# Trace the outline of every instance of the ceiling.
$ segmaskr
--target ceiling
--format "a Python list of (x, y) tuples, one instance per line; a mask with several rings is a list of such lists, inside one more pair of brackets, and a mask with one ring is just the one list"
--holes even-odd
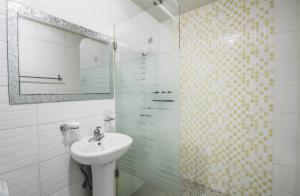
[(218, 0), (180, 0), (181, 10), (181, 14), (198, 8), (209, 4), (214, 2)]
[[(170, 4), (173, 10), (174, 10), (173, 13), (173, 14), (179, 15), (177, 10), (178, 9), (173, 7), (176, 6), (173, 2), (175, 1), (180, 2), (180, 13), (182, 14), (187, 12), (198, 8), (209, 4), (214, 2), (218, 0), (163, 0), (166, 4)], [(160, 21), (166, 20), (170, 17), (163, 12), (156, 6), (154, 6), (153, 1), (159, 2), (158, 1), (160, 0), (131, 0), (135, 3), (140, 7), (145, 10), (154, 17)], [(174, 13), (175, 12), (177, 12), (178, 13)]]

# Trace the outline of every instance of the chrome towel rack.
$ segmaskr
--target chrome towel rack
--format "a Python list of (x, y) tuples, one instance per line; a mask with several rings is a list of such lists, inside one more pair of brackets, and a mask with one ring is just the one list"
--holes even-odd
[(46, 79), (55, 80), (62, 81), (63, 79), (64, 78), (60, 75), (57, 75), (57, 77), (49, 77), (35, 76), (18, 76), (21, 78), (29, 78), (42, 79)]

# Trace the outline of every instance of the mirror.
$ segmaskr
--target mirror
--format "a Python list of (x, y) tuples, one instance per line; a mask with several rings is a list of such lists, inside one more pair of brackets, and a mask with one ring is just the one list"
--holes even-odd
[(92, 93), (110, 93), (109, 54), (109, 46), (105, 43), (77, 34), (25, 18), (20, 17), (18, 20), (19, 68), (20, 82), (20, 90), (21, 94), (69, 94)]
[(113, 98), (112, 69), (112, 59), (113, 51), (111, 42), (108, 37), (104, 35), (77, 25), (56, 17), (13, 2), (8, 2), (8, 52), (10, 104), (51, 102), (56, 101), (99, 99)]

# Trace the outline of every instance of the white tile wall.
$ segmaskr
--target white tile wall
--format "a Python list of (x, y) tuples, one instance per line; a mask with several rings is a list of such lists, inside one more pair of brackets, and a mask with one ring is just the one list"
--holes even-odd
[(69, 143), (65, 138), (63, 133), (59, 131), (59, 127), (61, 123), (65, 123), (63, 122), (60, 122), (56, 123), (48, 124), (44, 125), (40, 125), (38, 134), (39, 138), (39, 145), (40, 161), (45, 161), (56, 157), (62, 155), (66, 154), (70, 152), (70, 147)]
[(0, 173), (3, 173), (11, 171), (34, 164), (38, 163), (38, 149), (37, 130), (37, 126), (26, 127), (22, 128), (7, 130), (0, 131)]
[(78, 182), (82, 181), (83, 177), (79, 169), (79, 164), (78, 164), (71, 158), (69, 153), (62, 155), (54, 158), (47, 161), (42, 161), (40, 164), (40, 175), (41, 191), (43, 196), (47, 196), (52, 194), (63, 189), (76, 182)]
[[(7, 180), (11, 196), (85, 196), (90, 194), (81, 188), (83, 177), (79, 170), (79, 165), (70, 158), (70, 147), (67, 136), (61, 133), (59, 126), (63, 123), (74, 121), (78, 121), (82, 123), (80, 130), (81, 136), (89, 136), (94, 128), (99, 125), (103, 125), (103, 117), (104, 111), (109, 110), (113, 116), (115, 112), (114, 105), (114, 100), (70, 102), (59, 103), (37, 104), (9, 106), (8, 97), (6, 39), (6, 33), (4, 29), (6, 18), (5, 10), (6, 0), (0, 0), (0, 179)], [(23, 4), (26, 1), (22, 0)]]
[(295, 185), (296, 187), (295, 181), (294, 181), (290, 179), (295, 179), (295, 168), (291, 167), (289, 167), (276, 165), (273, 167), (273, 171), (274, 179), (273, 186), (278, 190), (284, 191), (289, 193), (291, 194), (296, 192), (292, 191), (295, 190)]
[(293, 196), (294, 194), (293, 193), (289, 193), (285, 191), (277, 190), (273, 190), (272, 195), (273, 196)]
[[(7, 42), (5, 41), (0, 41), (0, 46), (2, 49), (0, 52), (0, 57), (2, 61), (6, 61), (7, 53)], [(4, 67), (4, 64), (3, 65)]]
[(68, 102), (54, 103), (42, 104), (38, 105), (38, 114), (39, 118), (38, 120), (39, 124), (52, 123), (52, 122), (65, 121), (90, 116), (90, 102), (88, 101), (84, 101), (82, 102)]
[(293, 113), (293, 114), (297, 113), (298, 109), (298, 90), (297, 86), (288, 86), (282, 87), (278, 85), (276, 89), (275, 96), (275, 112), (282, 113)]
[(296, 21), (297, 23), (297, 18), (295, 17), (297, 13), (297, 7), (292, 3), (287, 4), (277, 7), (275, 10), (276, 24), (276, 32), (278, 33), (296, 30), (297, 26)]
[(274, 128), (275, 132), (274, 133), (274, 137), (277, 139), (281, 139), (285, 140), (296, 141), (297, 132), (298, 126), (298, 118), (297, 114), (280, 113), (276, 113), (275, 115), (274, 122)]
[[(1, 54), (1, 50), (0, 53), (0, 86), (7, 86), (8, 82), (7, 77), (7, 61), (4, 54)], [(1, 48), (5, 48), (7, 46), (3, 46), (1, 43), (1, 40), (0, 42), (0, 46)]]
[(276, 0), (275, 7), (278, 8), (282, 7), (283, 6), (290, 5), (291, 4), (296, 5), (296, 1), (298, 0)]
[(273, 154), (273, 196), (296, 196), (296, 177), (297, 155), (297, 137), (299, 129), (299, 119), (298, 115), (299, 101), (299, 57), (297, 47), (297, 33), (298, 28), (297, 23), (297, 0), (276, 0), (275, 7), (276, 39), (276, 58), (277, 56), (275, 74), (275, 104), (274, 127)]
[(4, 30), (1, 30), (0, 35), (0, 41), (5, 41), (6, 39), (6, 25), (5, 8), (4, 8), (5, 6), (3, 2), (1, 5), (0, 3), (0, 29), (2, 29)]
[(287, 140), (276, 138), (274, 138), (273, 143), (273, 163), (280, 164), (282, 165), (296, 167), (296, 141), (292, 140)]
[(277, 34), (276, 37), (276, 51), (276, 55), (278, 59), (278, 60), (297, 57), (297, 42), (295, 41), (297, 37), (297, 32), (295, 31), (289, 31), (285, 32), (282, 32)]
[(35, 164), (24, 168), (18, 169), (12, 172), (1, 174), (0, 173), (0, 178), (6, 181), (9, 189), (10, 195), (17, 196), (38, 196), (40, 195), (39, 176), (39, 168), (38, 164)]
[(293, 193), (289, 193), (285, 191), (275, 190), (272, 192), (272, 196), (293, 196), (294, 194)]
[(298, 63), (299, 59), (297, 58), (293, 58), (291, 59), (285, 59), (279, 60), (277, 61), (276, 72), (275, 77), (276, 75), (277, 80), (277, 84), (281, 86), (294, 86), (298, 85), (299, 81), (299, 70)]
[(61, 190), (55, 193), (50, 195), (51, 196), (77, 196), (88, 195), (89, 193), (79, 187), (81, 187), (81, 183), (77, 182), (73, 184), (69, 186), (68, 186)]

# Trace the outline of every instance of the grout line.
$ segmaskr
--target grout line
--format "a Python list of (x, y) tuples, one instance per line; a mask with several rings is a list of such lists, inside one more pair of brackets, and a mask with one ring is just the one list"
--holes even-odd
[(38, 125), (34, 124), (30, 124), (30, 125), (19, 126), (11, 128), (5, 129), (0, 129), (0, 133), (2, 131), (10, 131), (23, 128), (35, 127)]
[(299, 84), (285, 85), (281, 85), (277, 84), (277, 88), (281, 88), (279, 87), (283, 88), (281, 87), (288, 88), (298, 88), (299, 86)]
[(37, 150), (38, 156), (37, 154), (38, 158), (38, 177), (39, 191), (40, 195), (42, 195), (42, 191), (41, 176), (41, 166), (40, 149), (40, 136), (39, 131), (40, 133), (39, 117), (39, 109), (37, 103), (36, 106), (36, 112), (37, 116), (36, 120), (37, 128), (36, 127), (37, 133)]
[(38, 165), (38, 162), (34, 162), (36, 163), (30, 163), (32, 164), (25, 165), (22, 167), (21, 167), (14, 169), (10, 170), (0, 173), (0, 176), (3, 175), (10, 173), (12, 173), (23, 169), (26, 168), (33, 166), (37, 165), (36, 166)]
[[(89, 119), (95, 117), (103, 117), (103, 115), (95, 115), (91, 116), (87, 116), (79, 118), (65, 119), (67, 120), (61, 121), (62, 120), (58, 121), (48, 122), (46, 123), (32, 124), (22, 126), (18, 126), (10, 128), (4, 129), (0, 129), (0, 133), (2, 131), (12, 131), (18, 129), (25, 128), (34, 127), (38, 127), (40, 125), (48, 125), (60, 123), (66, 121), (74, 120)], [(36, 117), (39, 118), (39, 116)], [(30, 110), (32, 110), (31, 108)], [(39, 132), (39, 129), (38, 130)]]
[(296, 142), (295, 139), (287, 139), (275, 137), (274, 136), (273, 140), (279, 140), (283, 141)]
[(297, 167), (298, 166), (293, 166), (287, 165), (280, 163), (273, 162), (275, 161), (273, 159), (272, 163), (273, 165), (277, 165), (283, 167), (292, 168), (296, 169)]
[(44, 159), (39, 161), (39, 163), (43, 163), (57, 158), (69, 155), (71, 156), (70, 152), (64, 152), (58, 155), (53, 156), (50, 158)]
[[(34, 180), (39, 180), (35, 178), (33, 179), (32, 179), (28, 181), (24, 182), (20, 184), (17, 185), (20, 186), (27, 184), (25, 183), (30, 183), (36, 181)], [(18, 193), (16, 193), (14, 194), (18, 195), (22, 192), (16, 192)], [(24, 190), (20, 190), (18, 191), (22, 191)], [(12, 189), (13, 189), (13, 188), (12, 187)]]
[[(22, 153), (21, 154), (29, 152), (33, 152), (37, 149), (33, 147), (32, 148), (28, 148), (27, 146), (27, 148), (22, 150), (22, 151), (18, 149), (14, 149), (18, 151), (13, 153), (15, 154), (14, 155), (18, 154)], [(11, 151), (13, 150), (10, 150), (10, 152), (6, 152), (6, 154), (1, 154), (1, 156), (7, 156), (12, 155)], [(3, 161), (0, 165), (5, 165), (9, 163), (10, 162), (4, 162), (3, 164)], [(27, 158), (23, 158), (22, 160), (28, 159), (28, 158), (32, 158), (33, 157), (29, 157)], [(5, 148), (9, 148), (11, 147), (7, 147)], [(27, 141), (26, 143), (28, 143)]]
[(74, 181), (72, 184), (67, 185), (67, 186), (62, 188), (59, 190), (55, 192), (50, 194), (49, 196), (53, 195), (59, 192), (68, 187), (70, 187), (75, 184), (78, 183), (82, 182), (82, 179)]
[(289, 33), (293, 32), (297, 33), (298, 32), (298, 28), (296, 26), (295, 29), (291, 29), (287, 31), (285, 31), (275, 32), (275, 36), (278, 35)]
[(89, 119), (95, 117), (105, 117), (102, 115), (93, 115), (91, 116), (86, 116), (75, 118), (66, 119), (57, 121), (53, 121), (49, 122), (39, 123), (39, 125), (47, 125), (51, 124), (60, 123), (67, 121), (76, 120), (85, 119)]
[(276, 58), (275, 67), (278, 63), (278, 61), (287, 60), (296, 60), (294, 59), (299, 60), (300, 56), (300, 55), (298, 55), (296, 56), (287, 57), (281, 58)]
[(296, 112), (297, 113), (291, 112), (283, 112), (274, 110), (274, 114), (286, 114), (297, 115), (300, 113)]
[[(52, 124), (61, 123), (65, 121), (75, 120), (86, 119), (90, 119), (92, 117), (103, 117), (103, 115), (96, 115), (94, 116), (87, 116), (79, 118), (66, 119), (62, 121), (63, 120), (49, 122), (36, 124), (31, 124), (22, 126), (18, 126), (10, 128), (4, 129), (0, 129), (0, 133), (2, 131), (8, 131), (22, 128), (35, 127), (36, 127), (40, 125), (48, 125)], [(29, 109), (27, 110), (32, 110), (33, 109)], [(28, 109), (24, 109), (26, 110)]]
[[(292, 139), (288, 139), (280, 137), (277, 136), (276, 131), (277, 130), (274, 130), (273, 139), (272, 137), (273, 142), (275, 140), (282, 140), (290, 142), (297, 142), (297, 139), (296, 138)], [(274, 148), (274, 143), (273, 146)]]
[[(292, 195), (293, 195), (297, 192), (293, 191), (288, 191), (284, 189), (280, 188), (275, 188), (277, 189), (273, 188), (272, 187), (272, 191), (276, 191), (275, 190), (283, 192), (288, 193)], [(272, 186), (274, 187), (274, 183)]]

